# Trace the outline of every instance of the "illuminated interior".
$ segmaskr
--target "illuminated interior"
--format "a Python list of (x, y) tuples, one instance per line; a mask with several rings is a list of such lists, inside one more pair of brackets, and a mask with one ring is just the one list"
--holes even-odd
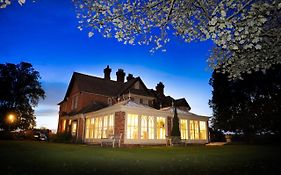
[(165, 118), (163, 117), (157, 117), (157, 139), (165, 139), (166, 135), (165, 130)]
[(200, 121), (200, 127), (199, 125), (200, 131), (200, 139), (206, 139), (207, 138), (206, 135), (206, 122), (204, 121)]
[(188, 124), (187, 119), (180, 119), (180, 126), (181, 138), (184, 139), (188, 139), (188, 127), (187, 129)]
[(127, 139), (138, 139), (138, 115), (134, 114), (128, 114), (127, 119)]
[(148, 116), (142, 115), (141, 118), (141, 139), (154, 139), (155, 136), (153, 135), (155, 134), (154, 129), (155, 125), (154, 127), (154, 117), (152, 116)]
[(108, 115), (110, 116), (97, 117), (91, 118), (87, 118), (86, 121), (86, 125), (85, 138), (88, 139), (97, 139), (106, 138), (110, 136), (108, 135), (114, 134), (114, 115)]
[(204, 121), (200, 121), (190, 120), (190, 139), (193, 140), (199, 139), (204, 140), (206, 139), (206, 122)]
[(74, 137), (76, 135), (77, 127), (77, 122), (72, 122), (71, 127), (71, 132)]
[(66, 128), (66, 120), (63, 120), (62, 125), (62, 132), (64, 132)]

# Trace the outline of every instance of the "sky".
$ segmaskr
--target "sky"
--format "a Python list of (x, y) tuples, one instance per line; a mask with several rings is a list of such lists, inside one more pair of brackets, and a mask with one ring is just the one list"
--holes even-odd
[(22, 7), (16, 2), (4, 9), (0, 9), (0, 63), (18, 63), (23, 61), (31, 63), (36, 70), (40, 72), (42, 85), (46, 93), (46, 100), (41, 100), (35, 109), (37, 128), (46, 127), (50, 129), (56, 129), (58, 121), (58, 102), (62, 101), (67, 89), (68, 84), (74, 71), (88, 74), (96, 76), (103, 77), (103, 70), (108, 64), (112, 69), (111, 77), (116, 80), (115, 72), (120, 68), (124, 69), (126, 74), (130, 73), (136, 76), (140, 76), (148, 88), (155, 88), (156, 84), (161, 81), (165, 86), (165, 95), (169, 95), (175, 98), (180, 98), (184, 97), (191, 106), (191, 112), (201, 115), (212, 116), (212, 111), (209, 107), (208, 102), (211, 97), (211, 87), (208, 83), (211, 76), (211, 72), (206, 62), (212, 45), (212, 41), (186, 43), (179, 39), (173, 37), (166, 47), (168, 51), (164, 52), (159, 51), (153, 54), (149, 52), (150, 46), (139, 46), (125, 45), (113, 38), (104, 38), (98, 33), (89, 39), (87, 32), (78, 30), (78, 20), (71, 0), (37, 0), (34, 4), (29, 1)]

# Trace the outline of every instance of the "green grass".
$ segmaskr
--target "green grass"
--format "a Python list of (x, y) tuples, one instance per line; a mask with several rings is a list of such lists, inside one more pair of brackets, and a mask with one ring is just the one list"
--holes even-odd
[(278, 146), (235, 145), (230, 145), (219, 147), (193, 146), (183, 147), (149, 147), (127, 148), (102, 148), (98, 146), (47, 143), (39, 142), (15, 141), (0, 141), (0, 174), (6, 175), (11, 174), (36, 174), (40, 175), (45, 174), (57, 175), (84, 174), (89, 174), (93, 175), (98, 174), (145, 174), (149, 175), (160, 174), (162, 175), (167, 174), (226, 174), (251, 174), (255, 173), (262, 174), (281, 174), (281, 168), (280, 163), (281, 151)]

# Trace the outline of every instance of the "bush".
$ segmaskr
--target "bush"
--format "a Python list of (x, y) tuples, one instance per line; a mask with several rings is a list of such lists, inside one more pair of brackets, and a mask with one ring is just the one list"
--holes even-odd
[(72, 141), (72, 137), (71, 133), (67, 132), (60, 132), (56, 134), (52, 134), (50, 137), (50, 141), (54, 142), (63, 143), (71, 143)]

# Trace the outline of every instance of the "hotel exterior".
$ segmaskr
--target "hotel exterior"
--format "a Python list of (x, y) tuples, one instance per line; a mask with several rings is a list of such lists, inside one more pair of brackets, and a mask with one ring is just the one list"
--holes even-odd
[(208, 129), (208, 117), (197, 115), (189, 112), (191, 108), (184, 98), (179, 99), (175, 99), (164, 94), (164, 86), (162, 82), (158, 83), (155, 90), (147, 88), (140, 77), (135, 77), (131, 74), (128, 75), (125, 83), (125, 73), (121, 68), (116, 72), (117, 80), (115, 81), (110, 78), (111, 69), (107, 66), (104, 70), (104, 78), (97, 77), (74, 72), (63, 100), (59, 104), (60, 108), (59, 113), (58, 132), (71, 132), (75, 142), (91, 144), (100, 144), (103, 139), (113, 135), (117, 135), (121, 136), (121, 145), (161, 145), (166, 144), (166, 137), (170, 135), (172, 127), (172, 121), (174, 113), (174, 106), (176, 106), (178, 115), (181, 134), (181, 138), (188, 143), (208, 143), (209, 134)]

